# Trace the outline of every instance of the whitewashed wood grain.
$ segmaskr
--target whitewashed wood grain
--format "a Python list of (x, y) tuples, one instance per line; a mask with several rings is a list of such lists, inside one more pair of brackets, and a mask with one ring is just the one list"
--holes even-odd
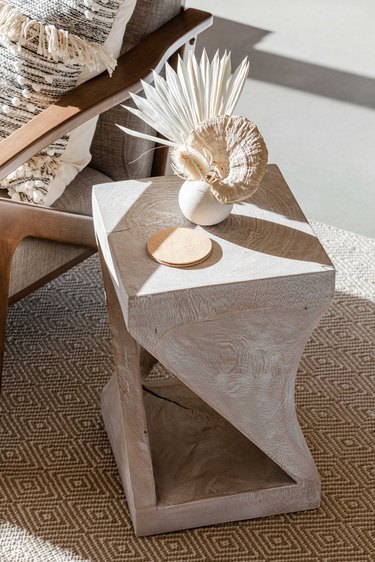
[[(142, 535), (208, 524), (318, 507), (320, 498), (320, 479), (296, 417), (294, 398), (294, 384), (299, 361), (308, 337), (332, 299), (334, 288), (334, 269), (277, 168), (270, 165), (259, 192), (247, 203), (236, 205), (230, 219), (215, 227), (205, 228), (216, 245), (212, 256), (200, 266), (178, 270), (156, 264), (147, 254), (145, 244), (148, 235), (161, 228), (188, 224), (177, 209), (179, 178), (161, 178), (95, 186), (94, 192), (94, 218), (98, 239), (104, 256), (103, 263), (118, 379), (111, 382), (103, 393), (103, 415), (128, 498), (136, 533)], [(181, 487), (182, 493), (172, 489), (177, 475), (159, 474), (157, 467), (167, 465), (165, 454), (158, 452), (156, 436), (163, 430), (155, 426), (158, 417), (146, 411), (141, 389), (141, 375), (145, 379), (155, 357), (170, 368), (180, 380), (251, 442), (257, 451), (262, 451), (291, 479), (284, 485), (274, 473), (272, 486), (259, 487), (259, 473), (264, 456), (253, 453), (254, 471), (250, 474), (248, 491), (239, 488), (203, 499), (194, 478)], [(171, 427), (184, 431), (180, 408), (172, 396), (173, 407), (169, 409)], [(178, 456), (178, 439), (173, 435), (170, 445)], [(163, 436), (163, 452), (168, 450), (168, 437)], [(148, 431), (154, 436), (151, 453)], [(142, 345), (142, 368), (138, 363)]]
[[(324, 271), (333, 268), (314, 233), (296, 204), (280, 173), (270, 166), (259, 190), (249, 202), (236, 205), (230, 217), (220, 224), (213, 227), (201, 227), (193, 225), (183, 217), (178, 208), (177, 195), (182, 180), (173, 177), (106, 184), (94, 188), (94, 214), (97, 218), (97, 234), (107, 262), (114, 258), (117, 268), (117, 276), (122, 280), (126, 294), (130, 297), (159, 293), (162, 286), (164, 291), (169, 291), (222, 284)], [(145, 251), (145, 243), (148, 237), (158, 230), (174, 226), (188, 226), (206, 232), (216, 244), (217, 251), (203, 265), (184, 269), (177, 269), (172, 273), (164, 266), (155, 265)], [(110, 238), (111, 250), (107, 247)]]
[(134, 517), (135, 510), (155, 505), (156, 498), (146, 418), (142, 402), (142, 389), (139, 346), (126, 329), (117, 298), (107, 268), (103, 267), (103, 277), (105, 286), (112, 339), (114, 358), (116, 366), (116, 376), (110, 379), (102, 394), (102, 413), (113, 451), (118, 458), (120, 475), (127, 497), (130, 511)]
[(314, 305), (307, 310), (301, 309), (246, 311), (222, 315), (204, 322), (196, 322), (177, 326), (161, 335), (154, 355), (178, 376), (185, 384), (247, 437), (264, 452), (298, 483), (307, 480), (319, 482), (319, 478), (296, 417), (294, 401), (294, 386), (297, 369), (306, 342), (326, 306)]
[[(198, 490), (193, 468), (191, 478), (181, 490), (174, 489), (175, 469), (167, 470), (160, 476), (152, 463), (158, 461), (154, 451), (152, 460), (149, 440), (143, 437), (154, 432), (154, 450), (162, 439), (157, 437), (165, 430), (165, 418), (156, 426), (149, 427), (150, 415), (145, 426), (145, 405), (139, 393), (139, 369), (133, 361), (134, 342), (127, 332), (125, 325), (116, 314), (121, 310), (115, 300), (108, 299), (115, 351), (116, 369), (127, 391), (120, 392), (117, 378), (113, 377), (103, 392), (103, 415), (126, 493), (136, 534), (145, 535), (222, 522), (315, 508), (320, 504), (320, 480), (295, 416), (294, 397), (294, 377), (305, 340), (321, 312), (321, 305), (313, 306), (306, 316), (299, 309), (292, 325), (288, 322), (292, 317), (288, 311), (274, 323), (279, 311), (255, 311), (251, 314), (242, 313), (242, 319), (230, 314), (211, 321), (177, 327), (162, 338), (157, 352), (169, 367), (176, 369), (178, 377), (263, 451), (294, 480), (295, 484), (282, 479), (280, 472), (268, 470), (268, 481), (262, 486), (259, 475), (267, 465), (256, 449), (246, 452), (251, 457), (247, 491), (237, 491), (235, 485), (217, 497), (211, 496), (202, 500), (202, 483), (198, 485), (199, 496), (193, 499)], [(173, 436), (168, 453), (171, 462), (182, 455), (178, 447), (184, 447), (183, 420), (177, 420), (189, 404), (177, 409), (166, 419)], [(164, 468), (170, 466), (162, 449), (158, 460)], [(203, 456), (212, 454), (210, 442), (202, 452)], [(181, 396), (172, 393), (170, 397), (177, 405)], [(211, 421), (207, 419), (201, 428), (209, 429)], [(154, 488), (150, 477), (156, 473)], [(168, 450), (168, 434), (163, 444)], [(209, 484), (211, 473), (206, 473)]]

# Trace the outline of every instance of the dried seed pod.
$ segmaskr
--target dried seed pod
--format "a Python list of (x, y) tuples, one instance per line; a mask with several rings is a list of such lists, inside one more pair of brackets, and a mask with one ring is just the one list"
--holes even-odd
[(171, 157), (173, 169), (176, 174), (183, 177), (188, 180), (196, 180), (205, 179), (209, 173), (210, 169), (210, 163), (209, 158), (191, 146), (180, 145), (171, 151)]
[(266, 169), (268, 154), (266, 145), (255, 124), (244, 117), (223, 115), (203, 122), (192, 130), (187, 141), (187, 145), (202, 154), (210, 153), (211, 157), (210, 171), (205, 180), (211, 185), (211, 191), (220, 203), (227, 204), (245, 200), (255, 193), (258, 188)]

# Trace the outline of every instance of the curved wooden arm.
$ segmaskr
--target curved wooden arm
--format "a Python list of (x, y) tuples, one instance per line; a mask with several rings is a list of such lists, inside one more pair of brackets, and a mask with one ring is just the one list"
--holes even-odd
[(86, 246), (96, 251), (97, 247), (93, 225), (92, 217), (70, 213), (25, 203), (17, 202), (8, 199), (0, 198), (0, 239), (6, 239), (9, 241), (14, 241), (16, 245), (23, 239), (27, 237), (32, 237), (52, 240), (82, 246)]
[(171, 55), (198, 34), (211, 25), (213, 17), (208, 13), (189, 8), (146, 37), (138, 44), (119, 58), (117, 67), (111, 78), (105, 72), (77, 87), (56, 103), (47, 108), (0, 143), (0, 179), (5, 177), (32, 156), (63, 135), (95, 116), (126, 100), (131, 92), (138, 92), (141, 88), (140, 80), (152, 81), (152, 69), (159, 72)]

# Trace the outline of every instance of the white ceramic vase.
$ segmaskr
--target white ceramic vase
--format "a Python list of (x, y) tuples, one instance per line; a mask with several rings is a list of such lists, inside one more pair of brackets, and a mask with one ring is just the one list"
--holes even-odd
[(186, 180), (180, 188), (179, 197), (179, 205), (182, 212), (186, 218), (197, 225), (206, 226), (214, 225), (224, 220), (232, 212), (233, 204), (228, 205), (219, 203), (212, 193), (209, 184), (201, 180), (192, 181)]

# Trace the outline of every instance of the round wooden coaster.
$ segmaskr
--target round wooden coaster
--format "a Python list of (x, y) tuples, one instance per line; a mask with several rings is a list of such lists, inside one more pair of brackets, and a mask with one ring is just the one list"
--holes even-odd
[(147, 250), (150, 256), (156, 261), (161, 264), (173, 267), (182, 267), (191, 266), (202, 262), (209, 256), (212, 250), (212, 243), (210, 238), (206, 235), (193, 229), (178, 227), (180, 228), (170, 228), (157, 232), (150, 237), (147, 242)]

